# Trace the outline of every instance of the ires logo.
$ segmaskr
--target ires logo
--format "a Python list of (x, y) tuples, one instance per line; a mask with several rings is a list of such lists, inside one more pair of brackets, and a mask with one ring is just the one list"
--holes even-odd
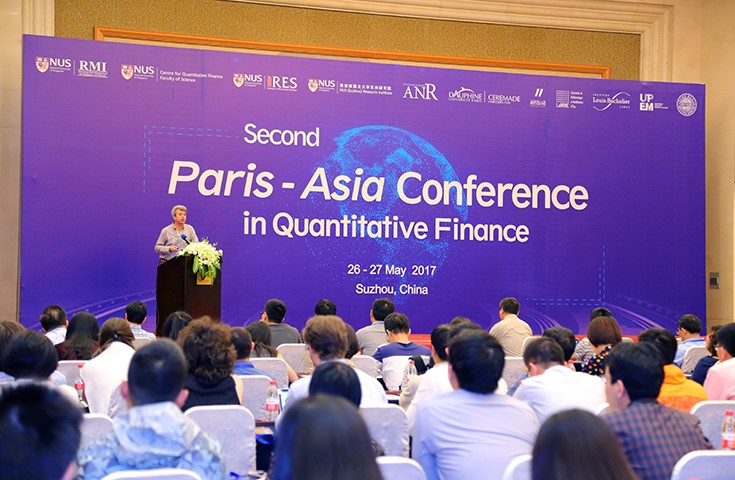
[(427, 83), (423, 84), (404, 84), (405, 88), (403, 99), (408, 98), (414, 100), (429, 100), (438, 101), (435, 93), (436, 91), (436, 85), (432, 83)]
[(37, 70), (41, 73), (45, 73), (48, 71), (57, 73), (71, 71), (72, 65), (71, 59), (61, 58), (45, 57), (37, 56), (35, 63)]
[(266, 89), (270, 90), (287, 91), (297, 91), (298, 85), (296, 77), (278, 76), (266, 75)]

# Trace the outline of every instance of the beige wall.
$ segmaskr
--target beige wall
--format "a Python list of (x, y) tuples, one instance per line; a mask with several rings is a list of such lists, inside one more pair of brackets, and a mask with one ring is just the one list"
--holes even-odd
[[(414, 12), (418, 16), (436, 15), (441, 19), (428, 20), (366, 17), (354, 12), (328, 13), (334, 27), (323, 32), (317, 11), (273, 6), (217, 2), (218, 6), (236, 14), (243, 27), (242, 38), (301, 43), (332, 42), (345, 47), (392, 49), (475, 56), (503, 56), (503, 51), (523, 59), (542, 61), (553, 60), (580, 63), (594, 63), (598, 60), (578, 61), (588, 53), (577, 44), (571, 51), (563, 50), (554, 38), (580, 38), (574, 29), (587, 30), (588, 38), (599, 38), (588, 32), (603, 31), (640, 36), (639, 78), (646, 80), (665, 80), (706, 84), (707, 272), (702, 272), (703, 285), (708, 271), (720, 272), (721, 290), (707, 290), (708, 324), (733, 322), (735, 306), (733, 291), (735, 269), (733, 251), (735, 200), (733, 185), (735, 177), (735, 95), (731, 94), (735, 69), (735, 54), (730, 47), (735, 39), (731, 25), (735, 19), (735, 3), (731, 0), (623, 0), (618, 2), (603, 0), (523, 0), (534, 15), (517, 16), (519, 2), (491, 0), (476, 3), (483, 8), (476, 12), (454, 11), (451, 7), (468, 3), (444, 0), (438, 8), (432, 0), (394, 1), (390, 0), (341, 2), (329, 0), (301, 0), (293, 4), (342, 4), (356, 7), (371, 4), (378, 9), (390, 2), (394, 12)], [(140, 13), (144, 5), (156, 5), (156, 10), (171, 14), (168, 19), (180, 33), (214, 35), (198, 17), (189, 13), (205, 0), (158, 1), (128, 0), (117, 2), (84, 0), (0, 0), (0, 202), (0, 318), (14, 318), (17, 314), (17, 290), (20, 178), (20, 79), (21, 33), (53, 33), (54, 11), (65, 13), (55, 23), (66, 35), (90, 38), (92, 25), (115, 20), (117, 27), (155, 30), (157, 26)], [(496, 37), (485, 37), (475, 46), (456, 41), (436, 42), (450, 28), (457, 28), (470, 36), (495, 31)], [(366, 45), (348, 44), (356, 35), (353, 27), (344, 27), (346, 21), (357, 22), (363, 35), (358, 36), (373, 42)], [(520, 43), (506, 32), (526, 32), (536, 49)], [(608, 51), (603, 40), (592, 49), (592, 57)], [(447, 20), (447, 14), (470, 19), (458, 26)], [(383, 35), (379, 25), (388, 25), (397, 32), (391, 37)], [(494, 40), (504, 38), (506, 49), (498, 53)], [(280, 9), (275, 21), (266, 9)], [(504, 23), (506, 27), (476, 25), (479, 23)], [(552, 3), (556, 6), (568, 7), (567, 11), (549, 8)], [(125, 8), (131, 1), (141, 8)], [(613, 68), (613, 76), (619, 78), (620, 69)], [(399, 39), (406, 48), (394, 48)], [(608, 58), (624, 54), (607, 52)], [(546, 32), (528, 26), (546, 27)]]

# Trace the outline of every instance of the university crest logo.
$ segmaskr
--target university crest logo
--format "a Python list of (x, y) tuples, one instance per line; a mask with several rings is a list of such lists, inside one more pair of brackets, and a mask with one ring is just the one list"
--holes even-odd
[(238, 88), (242, 87), (244, 83), (244, 74), (238, 73), (234, 73), (233, 76), (233, 81), (234, 85)]
[(36, 57), (36, 66), (37, 70), (41, 73), (45, 73), (49, 68), (49, 58), (47, 57)]
[(133, 76), (134, 70), (132, 65), (124, 64), (122, 65), (121, 66), (121, 73), (122, 77), (126, 80), (130, 80)]

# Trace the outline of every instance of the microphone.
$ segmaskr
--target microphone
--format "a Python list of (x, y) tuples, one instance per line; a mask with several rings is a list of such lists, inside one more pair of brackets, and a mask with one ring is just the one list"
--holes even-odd
[(187, 246), (188, 244), (189, 246), (190, 242), (185, 234), (181, 234), (181, 238), (186, 242)]

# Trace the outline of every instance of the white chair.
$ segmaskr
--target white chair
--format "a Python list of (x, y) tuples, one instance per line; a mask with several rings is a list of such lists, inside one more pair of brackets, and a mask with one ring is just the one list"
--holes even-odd
[(502, 375), (503, 380), (507, 383), (508, 388), (512, 387), (520, 377), (528, 371), (522, 357), (505, 357), (505, 364)]
[(683, 360), (681, 370), (686, 374), (692, 373), (694, 369), (701, 358), (706, 357), (709, 353), (705, 347), (690, 347), (685, 353)]
[(671, 476), (671, 480), (729, 480), (733, 478), (735, 467), (735, 451), (716, 451), (700, 450), (690, 452), (679, 459), (675, 465)]
[(120, 471), (104, 476), (101, 480), (203, 480), (198, 474), (190, 470), (185, 469), (165, 468), (159, 469)]
[(133, 349), (138, 350), (144, 346), (149, 344), (152, 340), (149, 338), (142, 337), (138, 338), (135, 338), (132, 343)]
[(513, 458), (506, 468), (502, 478), (504, 480), (532, 480), (531, 469), (532, 457), (529, 453), (525, 455), (521, 455)]
[(234, 472), (240, 475), (244, 475), (256, 469), (255, 432), (255, 421), (252, 413), (242, 406), (226, 405), (191, 407), (185, 414), (197, 423), (201, 429), (219, 442), (222, 448), (226, 472)]
[(80, 448), (85, 446), (99, 439), (104, 437), (113, 430), (113, 422), (111, 418), (103, 414), (91, 414), (84, 414), (82, 423), (80, 428), (81, 432), (81, 443)]
[(735, 411), (735, 401), (703, 401), (698, 403), (692, 408), (691, 413), (700, 419), (700, 427), (706, 438), (708, 438), (715, 449), (721, 449), (720, 439), (723, 420), (726, 411), (731, 410)]
[(354, 367), (366, 373), (374, 378), (377, 378), (380, 372), (380, 363), (375, 360), (372, 356), (358, 354), (349, 359), (354, 363)]
[(76, 379), (79, 374), (78, 364), (85, 364), (88, 360), (63, 360), (58, 362), (57, 371), (64, 375), (66, 379), (66, 384), (73, 387)]
[(267, 391), (270, 385), (270, 378), (263, 375), (239, 375), (243, 382), (243, 406), (247, 408), (252, 414), (256, 421), (260, 421), (265, 420), (266, 415), (265, 404)]
[(634, 340), (630, 337), (623, 337), (621, 338), (622, 342), (634, 343)]
[(295, 344), (289, 343), (278, 345), (277, 351), (282, 355), (284, 359), (296, 373), (310, 373), (313, 369), (313, 364), (307, 352), (306, 345), (298, 343)]
[(407, 418), (405, 411), (397, 405), (391, 405), (368, 407), (361, 407), (360, 412), (367, 426), (372, 439), (376, 441), (383, 448), (385, 455), (408, 457), (409, 453), (409, 440)]
[(609, 403), (605, 402), (605, 403), (600, 404), (595, 411), (595, 415), (600, 416), (604, 415), (609, 412), (609, 407), (610, 407)]
[(250, 360), (255, 368), (265, 371), (276, 381), (279, 389), (285, 389), (289, 388), (288, 367), (287, 362), (280, 358), (265, 358), (251, 358)]
[(398, 456), (381, 456), (376, 458), (377, 463), (384, 480), (426, 480), (425, 472), (419, 463), (412, 459)]
[(542, 337), (540, 336), (529, 336), (525, 338), (524, 339), (521, 346), (521, 356), (524, 353), (527, 346), (531, 341)]

